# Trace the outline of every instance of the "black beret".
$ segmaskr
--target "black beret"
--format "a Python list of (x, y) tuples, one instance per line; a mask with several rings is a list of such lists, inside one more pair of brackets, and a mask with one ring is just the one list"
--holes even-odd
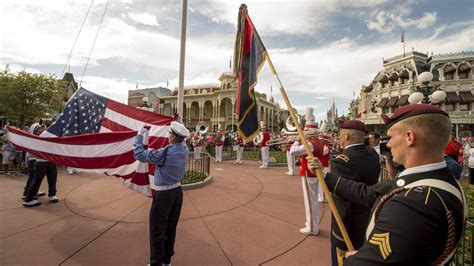
[(348, 120), (344, 121), (339, 121), (339, 127), (342, 129), (350, 129), (362, 131), (366, 133), (368, 133), (368, 130), (365, 124), (362, 122), (358, 120)]
[(393, 113), (391, 118), (384, 114), (381, 115), (381, 117), (386, 125), (387, 125), (387, 129), (394, 125), (394, 124), (403, 120), (409, 117), (426, 114), (440, 114), (450, 117), (445, 111), (441, 110), (438, 106), (434, 105), (426, 104), (411, 104), (400, 107)]

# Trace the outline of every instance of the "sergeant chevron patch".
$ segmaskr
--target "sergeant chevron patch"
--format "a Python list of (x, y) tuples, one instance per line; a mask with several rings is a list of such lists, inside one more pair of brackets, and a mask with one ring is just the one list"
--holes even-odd
[(336, 159), (340, 159), (344, 161), (344, 162), (348, 162), (350, 160), (349, 157), (343, 154), (341, 154), (337, 156)]
[(390, 236), (388, 231), (387, 233), (375, 234), (373, 235), (369, 241), (369, 243), (379, 247), (380, 252), (384, 260), (385, 260), (390, 256), (392, 252), (390, 244)]

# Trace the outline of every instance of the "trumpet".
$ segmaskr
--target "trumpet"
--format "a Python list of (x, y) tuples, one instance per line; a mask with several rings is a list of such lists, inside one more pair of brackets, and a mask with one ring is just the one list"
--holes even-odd
[(288, 141), (284, 138), (278, 138), (276, 139), (272, 139), (267, 142), (268, 147), (269, 146), (276, 145), (287, 144)]

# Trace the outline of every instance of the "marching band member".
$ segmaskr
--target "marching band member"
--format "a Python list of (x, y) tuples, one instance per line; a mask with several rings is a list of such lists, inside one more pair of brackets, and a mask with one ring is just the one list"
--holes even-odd
[(292, 138), (287, 138), (286, 151), (287, 161), (288, 171), (286, 174), (290, 176), (293, 176), (294, 174), (295, 160), (294, 155), (291, 154), (290, 151), (292, 145), (294, 144), (295, 140)]
[(194, 135), (193, 139), (194, 153), (194, 158), (195, 160), (200, 159), (201, 147), (203, 140), (203, 138), (197, 131)]
[[(317, 177), (308, 170), (307, 161), (307, 153), (305, 148), (297, 139), (291, 147), (290, 154), (294, 156), (300, 156), (300, 173), (302, 184), (305, 208), (306, 218), (305, 227), (300, 229), (300, 233), (307, 235), (319, 235), (319, 206), (318, 197), (319, 183)], [(307, 107), (305, 113), (305, 119), (306, 121), (304, 129), (304, 133), (314, 157), (321, 158), (322, 156), (324, 147), (318, 139), (319, 134), (319, 130), (317, 125), (314, 121), (313, 108)]]
[(237, 135), (235, 145), (238, 146), (237, 149), (237, 158), (236, 162), (237, 164), (241, 164), (243, 162), (241, 162), (244, 149), (244, 144), (245, 144), (243, 139), (240, 133), (238, 132), (236, 132)]
[(222, 135), (222, 131), (223, 130), (219, 129), (215, 138), (215, 148), (216, 162), (220, 163), (221, 161), (222, 163), (222, 153), (225, 137), (223, 133)]
[[(322, 169), (324, 174), (328, 173), (330, 169), (329, 167), (330, 155), (330, 136), (323, 133), (321, 133), (319, 139), (323, 146), (323, 153), (321, 157), (319, 158), (323, 169)], [(327, 202), (325, 198), (323, 189), (322, 188), (320, 182), (319, 185), (319, 202)]]
[(271, 138), (265, 123), (264, 121), (261, 121), (261, 125), (262, 135), (261, 141), (259, 143), (260, 147), (261, 145), (262, 162), (262, 166), (259, 167), (265, 169), (268, 168), (269, 156), (269, 147), (267, 143)]

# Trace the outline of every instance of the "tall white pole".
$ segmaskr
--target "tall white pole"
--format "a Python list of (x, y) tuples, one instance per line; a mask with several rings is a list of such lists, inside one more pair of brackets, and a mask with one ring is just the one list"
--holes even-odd
[(184, 111), (183, 112), (184, 91), (184, 80), (185, 62), (185, 58), (186, 36), (187, 14), (187, 0), (182, 0), (182, 15), (181, 34), (180, 57), (179, 79), (178, 94), (178, 109), (179, 121), (183, 123), (183, 117)]

